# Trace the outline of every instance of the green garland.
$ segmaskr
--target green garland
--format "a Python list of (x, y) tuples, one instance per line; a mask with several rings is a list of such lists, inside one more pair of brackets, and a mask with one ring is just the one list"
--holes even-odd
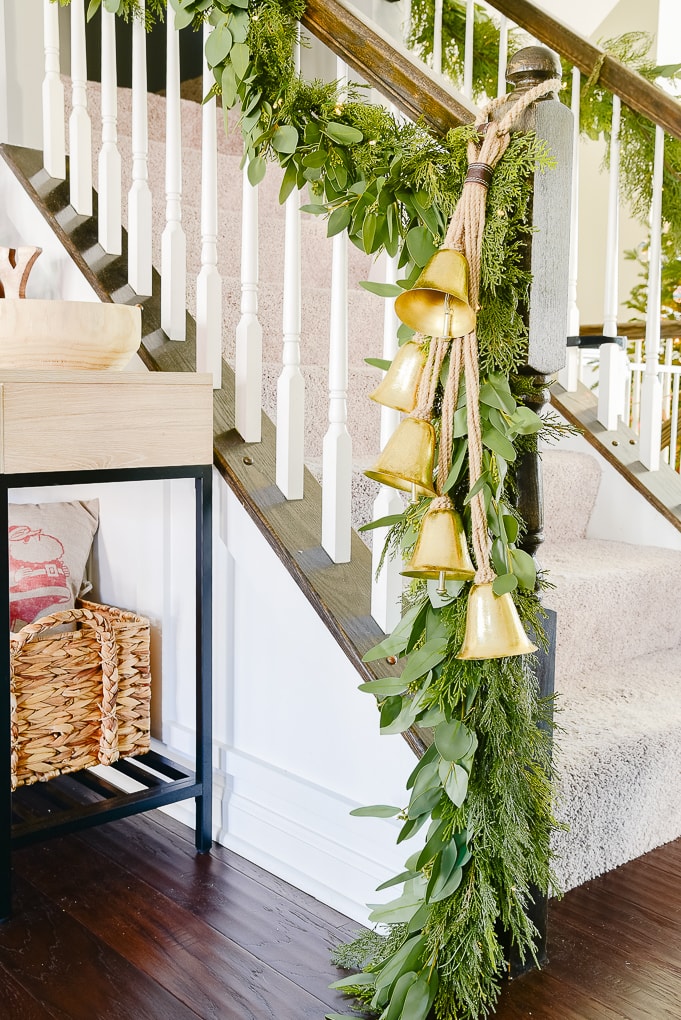
[[(360, 808), (354, 814), (400, 817), (399, 843), (420, 834), (422, 846), (406, 860), (405, 870), (380, 888), (401, 887), (398, 897), (372, 909), (372, 920), (387, 927), (386, 935), (370, 931), (335, 953), (337, 964), (361, 970), (335, 983), (384, 1020), (470, 1020), (487, 1014), (497, 997), (499, 977), (511, 946), (523, 957), (533, 955), (536, 932), (527, 912), (532, 887), (547, 893), (552, 883), (549, 842), (553, 827), (550, 706), (539, 701), (533, 662), (521, 657), (470, 663), (456, 659), (464, 629), (467, 586), (449, 584), (449, 598), (430, 597), (424, 582), (414, 582), (403, 618), (391, 635), (366, 656), (367, 662), (394, 655), (404, 666), (400, 676), (376, 680), (360, 687), (377, 698), (382, 733), (401, 733), (413, 725), (433, 731), (433, 742), (408, 779), (407, 805)], [(399, 123), (389, 112), (366, 102), (361, 86), (304, 82), (296, 73), (292, 55), (305, 0), (172, 0), (179, 28), (209, 20), (214, 27), (206, 52), (225, 113), (239, 103), (249, 178), (257, 185), (272, 160), (283, 168), (280, 199), (307, 185), (313, 199), (307, 211), (328, 217), (328, 236), (344, 230), (364, 252), (397, 255), (403, 278), (396, 288), (367, 283), (366, 288), (387, 297), (409, 287), (441, 242), (463, 186), (472, 127), (457, 128), (438, 140), (421, 125)], [(542, 421), (522, 403), (530, 384), (517, 373), (527, 358), (527, 332), (524, 319), (530, 284), (526, 255), (530, 232), (531, 182), (535, 168), (549, 169), (552, 160), (535, 136), (515, 136), (496, 169), (489, 192), (483, 248), (478, 330), (484, 453), (481, 481), (493, 544), (496, 592), (512, 592), (523, 623), (543, 642), (534, 563), (519, 547), (524, 527), (514, 506), (514, 464), (519, 453), (535, 449)], [(470, 527), (464, 387), (455, 416), (451, 471), (445, 488)], [(429, 500), (423, 499), (392, 520), (388, 547), (403, 553), (412, 547)], [(125, 17), (139, 12), (138, 0), (103, 0), (107, 8)], [(412, 332), (401, 326), (399, 340), (406, 341)]]

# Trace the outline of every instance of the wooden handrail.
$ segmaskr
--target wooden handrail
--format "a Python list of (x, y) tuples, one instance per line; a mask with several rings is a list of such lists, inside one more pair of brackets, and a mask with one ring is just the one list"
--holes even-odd
[(375, 25), (364, 20), (356, 9), (337, 0), (307, 0), (302, 22), (306, 28), (412, 120), (421, 120), (438, 135), (444, 135), (450, 128), (474, 121), (476, 108), (442, 79), (437, 80), (423, 63), (417, 60), (403, 47), (397, 45)]
[(620, 97), (627, 106), (659, 125), (672, 137), (681, 139), (681, 104), (673, 97), (648, 81), (559, 21), (539, 9), (527, 0), (489, 0), (490, 5), (577, 67), (583, 74), (590, 76), (601, 63), (598, 81), (603, 87)]

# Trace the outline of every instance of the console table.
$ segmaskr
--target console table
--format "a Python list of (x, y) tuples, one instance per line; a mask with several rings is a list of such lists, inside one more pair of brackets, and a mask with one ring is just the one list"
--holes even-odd
[(200, 853), (211, 847), (211, 707), (212, 453), (212, 379), (207, 375), (92, 372), (8, 372), (0, 374), (0, 534), (8, 535), (8, 490), (22, 487), (193, 478), (195, 486), (196, 728), (195, 770), (191, 770), (155, 751), (117, 761), (112, 767), (140, 787), (131, 793), (88, 770), (68, 775), (98, 796), (27, 822), (14, 819), (12, 794), (10, 790), (10, 702), (9, 569), (7, 537), (1, 558), (0, 619), (7, 621), (0, 637), (0, 756), (7, 779), (0, 797), (0, 920), (6, 920), (11, 914), (11, 850), (49, 836), (63, 834), (191, 798), (196, 802), (195, 845)]

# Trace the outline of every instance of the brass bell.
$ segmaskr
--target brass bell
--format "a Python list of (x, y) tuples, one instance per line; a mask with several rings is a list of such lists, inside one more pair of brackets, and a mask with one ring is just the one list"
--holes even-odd
[(435, 508), (431, 507), (424, 516), (418, 538), (410, 561), (401, 573), (405, 576), (418, 578), (439, 580), (438, 594), (446, 594), (446, 580), (468, 580), (474, 576), (475, 570), (469, 553), (466, 535), (460, 515), (452, 508)]
[(399, 295), (395, 301), (395, 312), (403, 323), (425, 335), (435, 337), (452, 338), (464, 336), (475, 328), (476, 314), (468, 301), (468, 264), (463, 254), (453, 249), (443, 248), (434, 254), (423, 269), (413, 288)]
[(413, 492), (415, 496), (421, 495), (436, 496), (433, 486), (433, 477), (435, 445), (435, 432), (431, 423), (419, 418), (409, 417), (402, 420), (384, 448), (373, 468), (364, 472), (370, 478), (397, 489)]
[(492, 581), (471, 586), (468, 601), (465, 635), (463, 645), (456, 658), (462, 660), (471, 660), (501, 658), (531, 653), (538, 649), (527, 636), (510, 593), (505, 593), (498, 597), (493, 591)]
[(400, 347), (384, 377), (376, 389), (369, 395), (372, 400), (384, 405), (409, 414), (416, 407), (417, 395), (425, 361), (425, 352), (420, 344), (410, 341)]

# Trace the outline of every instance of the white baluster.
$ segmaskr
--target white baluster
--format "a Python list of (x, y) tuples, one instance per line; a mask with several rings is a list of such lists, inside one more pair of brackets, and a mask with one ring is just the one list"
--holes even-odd
[[(201, 196), (201, 267), (197, 280), (196, 319), (196, 371), (211, 373), (214, 388), (220, 388), (222, 380), (222, 278), (218, 270), (217, 235), (218, 231), (217, 150), (216, 101), (214, 97), (202, 107), (202, 173)], [(204, 57), (203, 76), (203, 90), (206, 95), (215, 80)], [(207, 21), (204, 25), (204, 46), (210, 32), (210, 26)], [(237, 402), (237, 429), (239, 427)]]
[[(402, 566), (398, 558), (385, 557), (381, 572), (377, 573), (389, 528), (380, 528), (372, 531), (372, 574), (371, 615), (386, 633), (391, 632), (399, 621), (401, 614), (400, 600), (403, 586), (400, 570)], [(398, 348), (397, 329), (399, 324), (394, 309), (394, 300), (390, 298), (385, 300), (384, 321), (383, 355), (384, 360), (393, 360)], [(402, 500), (397, 490), (388, 486), (380, 485), (378, 494), (373, 504), (373, 519), (377, 520), (387, 516), (401, 513), (403, 509)], [(400, 412), (381, 405), (380, 447), (384, 447), (400, 421)], [(391, 258), (386, 256), (385, 282), (394, 284), (397, 278), (397, 257)]]
[(91, 122), (87, 108), (87, 78), (84, 0), (73, 0), (70, 6), (72, 102), (72, 110), (69, 120), (69, 153), (70, 203), (78, 214), (92, 216), (92, 203)]
[(98, 235), (100, 244), (108, 254), (121, 254), (122, 249), (121, 194), (121, 159), (117, 144), (117, 89), (115, 15), (101, 7), (101, 85), (102, 143), (98, 163)]
[(438, 73), (442, 73), (442, 37), (443, 15), (443, 0), (435, 0), (434, 13), (433, 52), (433, 70)]
[[(305, 383), (300, 369), (301, 303), (300, 194), (295, 188), (286, 201), (283, 312), (283, 367), (277, 386), (276, 484), (287, 499), (302, 499), (304, 484), (304, 419)], [(300, 47), (298, 42), (295, 49), (296, 71), (300, 69)]]
[[(574, 118), (572, 165), (570, 240), (568, 291), (568, 311), (567, 334), (572, 337), (578, 337), (580, 332), (580, 314), (577, 301), (579, 252), (578, 247), (579, 223), (579, 170), (580, 162), (579, 153), (580, 131), (580, 71), (573, 67), (572, 81), (571, 106)], [(558, 374), (558, 382), (569, 392), (576, 391), (579, 383), (580, 365), (580, 347), (566, 347), (566, 365)]]
[(0, 53), (3, 57), (0, 61), (0, 143), (4, 143), (8, 141), (8, 98), (7, 65), (7, 48), (6, 35), (5, 12), (4, 4), (0, 4)]
[[(621, 100), (614, 94), (611, 124), (608, 212), (606, 239), (606, 250), (604, 296), (604, 313), (603, 336), (615, 338), (618, 334), (618, 310), (619, 304), (618, 283), (619, 233), (620, 216), (619, 211), (620, 128)], [(597, 419), (608, 430), (615, 430), (624, 411), (623, 403), (625, 394), (624, 365), (622, 352), (617, 344), (605, 343), (600, 348)]]
[(674, 350), (672, 338), (666, 338), (664, 345), (664, 362), (666, 370), (662, 377), (663, 399), (663, 418), (668, 419), (671, 413), (671, 390), (672, 380), (671, 369), (673, 362), (673, 356)]
[(45, 72), (42, 87), (44, 168), (51, 177), (62, 180), (66, 178), (65, 159), (65, 131), (64, 90), (60, 75), (59, 7), (48, 0), (43, 1)]
[(465, 41), (464, 50), (464, 60), (463, 93), (468, 99), (472, 98), (473, 92), (473, 71), (474, 43), (474, 29), (475, 7), (474, 0), (467, 0), (466, 7)]
[(161, 324), (164, 331), (171, 340), (182, 341), (186, 340), (186, 240), (181, 221), (182, 171), (180, 83), (179, 34), (175, 26), (175, 12), (168, 2), (166, 18), (167, 27), (166, 36), (166, 180), (166, 224), (162, 236)]
[(508, 18), (503, 14), (500, 19), (499, 32), (499, 56), (498, 67), (497, 90), (497, 97), (505, 96), (507, 89), (506, 77), (508, 48)]
[(671, 433), (669, 453), (669, 462), (674, 470), (678, 470), (681, 465), (678, 464), (677, 452), (677, 448), (679, 429), (679, 391), (680, 375), (676, 372), (673, 376), (672, 390), (671, 421)]
[(643, 361), (643, 339), (636, 339), (634, 347), (634, 363), (637, 367), (632, 372), (633, 377), (632, 386), (632, 405), (631, 426), (634, 431), (640, 432), (640, 412), (642, 380), (643, 375), (640, 367)]
[[(152, 291), (152, 198), (148, 180), (148, 135), (146, 34), (141, 17), (134, 17), (132, 25), (132, 182), (128, 197), (128, 278), (130, 286), (137, 294), (150, 295)], [(142, 12), (146, 1), (142, 0)]]
[(258, 211), (258, 189), (250, 184), (247, 174), (247, 166), (244, 166), (242, 193), (241, 292), (241, 317), (236, 333), (235, 396), (235, 421), (237, 430), (246, 442), (261, 442), (262, 367), (262, 329), (258, 316), (258, 290), (259, 268), (258, 258), (259, 236)]
[(645, 371), (643, 379), (641, 397), (641, 421), (639, 443), (639, 460), (651, 471), (659, 468), (662, 412), (662, 389), (659, 373), (661, 294), (661, 222), (664, 148), (664, 130), (657, 125), (656, 132), (653, 178), (653, 195), (651, 207), (645, 354)]
[(329, 426), (323, 442), (322, 491), (322, 545), (335, 563), (348, 562), (351, 556), (351, 497), (352, 475), (352, 443), (347, 427), (348, 347), (347, 234), (342, 232), (333, 237), (329, 363)]

